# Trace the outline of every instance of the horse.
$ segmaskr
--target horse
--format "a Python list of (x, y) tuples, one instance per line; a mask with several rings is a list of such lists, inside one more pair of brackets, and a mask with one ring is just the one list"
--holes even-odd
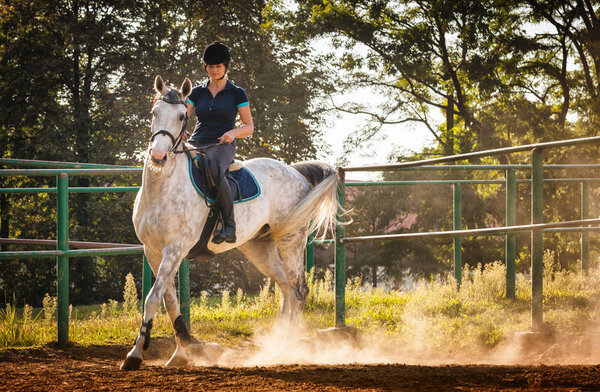
[[(197, 242), (210, 210), (206, 202), (197, 192), (190, 181), (187, 154), (181, 153), (184, 146), (182, 141), (187, 119), (185, 99), (191, 92), (191, 81), (186, 77), (179, 89), (165, 84), (158, 75), (154, 80), (155, 100), (152, 109), (151, 136), (144, 162), (142, 184), (136, 196), (132, 218), (136, 234), (143, 246), (145, 255), (156, 279), (146, 298), (141, 326), (133, 347), (120, 367), (125, 370), (138, 370), (143, 360), (143, 353), (149, 346), (152, 321), (162, 299), (175, 332), (176, 348), (165, 366), (185, 366), (188, 362), (188, 352), (192, 338), (180, 313), (174, 281), (181, 262)], [(256, 267), (259, 271), (278, 285), (282, 298), (278, 322), (287, 326), (287, 339), (294, 336), (298, 328), (308, 292), (304, 269), (304, 253), (307, 236), (314, 231), (327, 232), (335, 226), (340, 205), (337, 196), (338, 173), (334, 167), (321, 162), (301, 162), (290, 166), (276, 160), (267, 158), (257, 158), (244, 161), (244, 166), (251, 171), (261, 189), (260, 195), (251, 200), (235, 204), (234, 213), (237, 223), (237, 239), (235, 243), (208, 244), (208, 249), (215, 254), (238, 248)]]

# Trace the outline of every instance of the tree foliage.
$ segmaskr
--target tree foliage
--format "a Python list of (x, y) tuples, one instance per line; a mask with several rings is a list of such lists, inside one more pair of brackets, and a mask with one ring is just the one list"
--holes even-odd
[[(393, 129), (400, 146), (409, 126), (421, 126), (431, 134), (435, 143), (419, 152), (394, 151), (388, 160), (395, 162), (529, 143), (595, 135), (600, 122), (600, 24), (598, 20), (599, 1), (509, 0), (390, 0), (299, 0), (293, 4), (279, 0), (215, 1), (194, 0), (188, 2), (133, 0), (56, 0), (35, 3), (22, 0), (0, 0), (0, 154), (5, 157), (138, 165), (148, 139), (153, 78), (157, 74), (176, 86), (187, 76), (196, 84), (207, 78), (200, 59), (205, 44), (217, 39), (232, 48), (231, 80), (248, 91), (256, 134), (238, 144), (239, 157), (269, 156), (288, 162), (314, 158), (327, 147), (322, 136), (329, 116), (342, 112), (368, 118), (368, 125), (353, 133), (345, 142), (347, 152), (362, 149), (384, 129)], [(355, 224), (348, 229), (350, 235), (451, 230), (451, 191), (449, 187), (424, 185), (385, 189), (355, 189), (351, 195)], [(447, 268), (452, 255), (449, 241), (411, 241), (358, 244), (349, 248), (349, 276), (362, 275), (375, 286), (383, 277), (396, 286), (406, 276), (429, 276)], [(130, 220), (133, 194), (77, 194), (70, 198), (70, 239), (136, 243)], [(140, 282), (139, 257), (76, 259), (71, 263), (72, 299), (77, 303), (119, 298), (126, 273), (132, 272)], [(56, 201), (54, 195), (0, 195), (0, 237), (53, 238), (56, 231), (54, 218)], [(33, 304), (54, 288), (54, 265), (50, 262), (14, 261), (0, 263), (0, 285), (8, 298), (14, 292)], [(238, 253), (192, 268), (200, 278), (191, 284), (194, 290), (242, 287), (247, 293), (257, 289), (260, 277)], [(502, 186), (463, 186), (463, 229), (504, 224), (504, 194)], [(579, 218), (578, 185), (554, 183), (545, 186), (545, 221)], [(463, 239), (464, 261), (472, 265), (503, 258), (500, 237)], [(429, 172), (385, 173), (383, 179), (502, 179), (503, 172), (452, 172), (444, 174)], [(595, 146), (546, 151), (545, 163), (592, 162), (598, 151)], [(564, 268), (575, 263), (578, 250), (569, 235), (546, 235), (545, 245), (554, 249)], [(133, 177), (74, 177), (70, 185), (131, 185), (140, 179)], [(3, 187), (55, 186), (54, 178), (1, 178)], [(517, 223), (529, 223), (529, 187), (519, 184)], [(371, 105), (358, 100), (341, 105), (331, 98), (338, 94), (361, 94), (365, 89), (378, 96)], [(527, 153), (477, 160), (482, 163), (529, 163)], [(527, 268), (528, 238), (518, 237), (519, 269)], [(590, 177), (597, 174), (582, 170), (568, 174)], [(556, 170), (550, 177), (567, 174)], [(599, 208), (593, 203), (591, 215)]]
[[(286, 45), (279, 34), (283, 21), (277, 14), (278, 3), (259, 0), (241, 2), (227, 1), (182, 3), (169, 1), (57, 0), (38, 2), (3, 0), (0, 4), (0, 152), (2, 157), (115, 164), (139, 164), (149, 135), (149, 111), (153, 96), (152, 83), (157, 73), (176, 86), (188, 75), (196, 84), (206, 80), (201, 58), (204, 46), (214, 40), (221, 40), (231, 48), (233, 58), (230, 78), (248, 91), (256, 131), (252, 138), (239, 143), (238, 155), (242, 157), (269, 156), (291, 162), (315, 157), (321, 133), (322, 118), (314, 103), (321, 93), (316, 87), (320, 67), (317, 61), (304, 61), (310, 54), (310, 47), (299, 39), (297, 45)], [(132, 194), (79, 194), (70, 197), (70, 239), (122, 243), (137, 243), (131, 222)], [(126, 273), (133, 272), (140, 283), (140, 257), (99, 258), (75, 258), (71, 262), (71, 298), (75, 304), (119, 297)], [(37, 195), (23, 197), (1, 195), (1, 237), (24, 238), (55, 238), (55, 196)], [(0, 285), (7, 299), (14, 293), (29, 303), (39, 303), (46, 292), (52, 292), (55, 278), (54, 266), (51, 261), (15, 260), (0, 264)], [(70, 186), (139, 184), (139, 177), (77, 177), (70, 179)], [(55, 186), (54, 178), (2, 178), (3, 186)]]
[[(333, 41), (337, 50), (328, 57), (338, 70), (336, 84), (341, 92), (350, 93), (364, 87), (380, 97), (378, 105), (350, 102), (344, 105), (333, 105), (333, 109), (369, 118), (370, 126), (358, 128), (346, 141), (347, 152), (365, 147), (384, 127), (395, 132), (394, 141), (400, 146), (409, 123), (428, 129), (436, 142), (419, 153), (396, 151), (390, 161), (423, 159), (435, 155), (448, 155), (508, 146), (595, 135), (599, 110), (597, 95), (599, 82), (598, 13), (599, 2), (526, 0), (520, 1), (453, 1), (301, 0), (295, 16), (296, 26), (304, 35)], [(452, 195), (449, 187), (411, 186), (404, 196), (386, 198), (396, 212), (387, 222), (397, 221), (411, 213), (417, 218), (409, 231), (451, 230)], [(463, 186), (463, 228), (499, 226), (504, 223), (504, 190), (497, 186)], [(553, 184), (545, 186), (545, 221), (577, 219), (580, 215), (579, 185)], [(503, 258), (502, 237), (463, 239), (464, 261), (473, 265)], [(450, 244), (440, 240), (438, 245), (416, 250), (415, 260), (403, 270), (419, 275), (433, 258), (438, 265), (429, 271), (442, 271), (451, 259)], [(402, 172), (383, 175), (386, 180), (411, 179), (503, 179), (503, 172), (466, 172), (443, 174)], [(596, 146), (546, 150), (545, 163), (591, 163), (598, 151)], [(408, 259), (407, 244), (398, 243), (383, 254), (383, 242), (356, 254), (365, 269), (371, 257), (379, 263), (396, 258), (395, 266)], [(545, 246), (555, 249), (564, 267), (577, 263), (578, 247), (575, 235), (546, 235)], [(519, 185), (517, 224), (529, 223), (529, 188)], [(528, 154), (517, 154), (478, 160), (483, 163), (530, 163)], [(518, 237), (519, 269), (528, 268), (524, 262), (528, 249), (527, 237)], [(365, 211), (363, 218), (382, 216), (389, 207), (380, 205), (376, 213)], [(585, 177), (593, 174), (570, 171), (568, 175)], [(357, 210), (363, 211), (366, 201), (357, 201)], [(371, 228), (379, 234), (390, 228)], [(556, 171), (549, 176), (567, 175)], [(518, 178), (529, 178), (525, 171)]]

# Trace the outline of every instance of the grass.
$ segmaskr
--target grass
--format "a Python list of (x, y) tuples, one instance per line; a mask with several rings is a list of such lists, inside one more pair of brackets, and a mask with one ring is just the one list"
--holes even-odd
[[(498, 262), (485, 267), (465, 268), (463, 272), (464, 279), (459, 291), (451, 275), (437, 279), (419, 282), (410, 291), (387, 291), (362, 285), (360, 280), (348, 281), (346, 289), (346, 324), (356, 327), (374, 340), (422, 351), (433, 350), (442, 354), (460, 349), (466, 354), (496, 347), (517, 331), (529, 330), (530, 326), (530, 282), (520, 275), (517, 280), (515, 300), (505, 299), (505, 268)], [(257, 296), (246, 296), (239, 290), (234, 296), (225, 291), (221, 298), (208, 298), (205, 293), (191, 302), (192, 334), (198, 338), (230, 346), (235, 346), (270, 329), (275, 322), (279, 311), (280, 292), (268, 281)], [(598, 321), (600, 305), (600, 287), (594, 283), (600, 278), (600, 269), (591, 270), (587, 277), (578, 271), (561, 271), (551, 267), (546, 269), (544, 279), (544, 321), (555, 331), (583, 332)], [(107, 304), (77, 307), (71, 310), (70, 325), (70, 341), (82, 345), (131, 344), (135, 339), (141, 320), (139, 304), (132, 290), (131, 278), (126, 303), (111, 301)], [(28, 306), (18, 311), (9, 304), (5, 309), (0, 309), (0, 349), (39, 346), (56, 340), (56, 303), (54, 298), (46, 296), (43, 309), (33, 309)], [(310, 291), (303, 319), (302, 335), (311, 336), (319, 329), (332, 327), (334, 318), (334, 300), (333, 277), (329, 272), (323, 280), (313, 280), (311, 273), (308, 280)], [(171, 337), (173, 333), (170, 321), (162, 308), (154, 319), (153, 336)], [(546, 254), (547, 264), (552, 265), (553, 254)]]

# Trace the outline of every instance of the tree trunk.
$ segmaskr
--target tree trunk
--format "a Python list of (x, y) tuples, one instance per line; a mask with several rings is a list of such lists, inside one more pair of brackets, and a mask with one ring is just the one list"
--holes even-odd
[(446, 118), (446, 135), (444, 143), (444, 155), (455, 155), (454, 146), (454, 99), (453, 95), (449, 92), (447, 101)]
[(561, 85), (563, 96), (563, 102), (561, 106), (561, 111), (559, 115), (559, 125), (561, 130), (565, 131), (566, 118), (569, 110), (570, 104), (570, 87), (567, 78), (567, 72), (568, 50), (565, 40), (565, 36), (561, 36), (561, 41), (562, 53), (563, 57), (561, 67), (561, 73), (559, 77), (559, 81)]

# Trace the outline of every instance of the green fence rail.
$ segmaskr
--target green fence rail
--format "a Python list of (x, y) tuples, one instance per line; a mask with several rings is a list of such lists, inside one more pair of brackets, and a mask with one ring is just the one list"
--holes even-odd
[(89, 163), (67, 162), (54, 161), (36, 160), (22, 159), (4, 158), (0, 158), (0, 164), (4, 164), (14, 166), (41, 167), (39, 168), (98, 168), (102, 169), (113, 168), (133, 168), (132, 166), (124, 165), (117, 165), (99, 164)]
[[(116, 192), (121, 192), (138, 191), (140, 187), (139, 186), (123, 187), (69, 187), (69, 193), (93, 193)], [(43, 188), (0, 188), (0, 194), (22, 194), (29, 193), (27, 194), (53, 193), (57, 193), (59, 189), (55, 188)]]
[[(140, 174), (144, 168), (82, 163), (41, 161), (1, 158), (0, 164), (40, 167), (36, 169), (0, 169), (0, 177), (15, 176), (56, 176), (58, 185), (54, 188), (0, 188), (0, 193), (8, 194), (15, 193), (57, 193), (57, 240), (18, 239), (0, 238), (0, 244), (56, 245), (56, 250), (16, 251), (0, 252), (0, 260), (15, 259), (56, 258), (57, 264), (57, 315), (58, 345), (65, 346), (69, 340), (69, 257), (107, 256), (143, 254), (143, 245), (75, 241), (69, 241), (68, 224), (68, 193), (127, 192), (139, 190), (139, 186), (121, 187), (69, 187), (69, 176), (78, 176)], [(189, 328), (190, 321), (189, 262), (184, 258), (178, 271), (180, 310)], [(145, 306), (145, 301), (152, 284), (152, 272), (146, 258), (143, 256), (142, 279), (142, 312)], [(70, 249), (70, 247), (84, 248), (86, 249)]]
[[(339, 168), (345, 172), (356, 171), (385, 171), (402, 170), (440, 163), (453, 162), (464, 160), (509, 154), (521, 152), (530, 152), (535, 148), (542, 149), (582, 145), (600, 142), (600, 136), (592, 137), (582, 138), (551, 142), (540, 143), (482, 151), (422, 160), (406, 162), (394, 164), (376, 165), (360, 166), (354, 167), (350, 166)], [(570, 165), (561, 165), (565, 167)], [(520, 166), (525, 168), (525, 165)]]
[[(136, 246), (138, 245), (115, 243), (89, 242), (84, 241), (68, 241), (69, 248), (110, 248), (127, 247)], [(32, 245), (57, 246), (57, 240), (48, 240), (28, 239), (20, 238), (16, 239), (6, 238), (0, 238), (0, 244)]]
[(15, 176), (57, 176), (64, 174), (71, 176), (107, 175), (139, 174), (143, 171), (141, 167), (133, 167), (131, 168), (106, 168), (108, 169), (101, 168), (95, 169), (91, 168), (83, 169), (0, 169), (0, 177)]
[[(454, 185), (506, 184), (506, 226), (514, 226), (516, 222), (516, 183), (531, 184), (531, 179), (516, 179), (516, 168), (531, 170), (531, 166), (517, 165), (496, 165), (504, 168), (508, 166), (505, 179), (491, 180), (419, 180), (399, 181), (345, 182), (346, 187), (392, 186), (401, 185)], [(529, 230), (518, 230), (507, 233), (505, 239), (506, 287), (506, 296), (510, 299), (515, 298), (516, 260), (516, 234), (530, 234)], [(552, 227), (542, 230), (546, 232), (565, 232), (574, 231), (581, 232), (581, 251), (582, 269), (587, 272), (589, 265), (589, 231), (600, 231), (600, 227), (571, 227), (559, 228)], [(552, 179), (543, 179), (543, 182), (576, 182), (581, 184), (581, 219), (588, 219), (589, 189), (589, 182), (599, 182), (600, 178), (554, 178)], [(314, 246), (320, 244), (335, 243), (334, 239), (308, 241), (305, 261), (307, 273), (314, 265)], [(462, 248), (459, 244), (461, 239), (456, 237), (453, 251), (454, 257), (454, 275), (459, 282), (463, 278), (459, 275), (462, 268)], [(453, 194), (453, 212), (454, 230), (462, 218), (460, 208), (462, 203), (460, 194), (455, 190)], [(576, 165), (544, 165), (544, 169), (586, 168), (593, 167), (600, 168), (600, 165), (592, 165), (588, 164)], [(476, 165), (475, 170), (497, 170), (495, 165)], [(423, 237), (422, 233), (414, 234), (407, 234), (397, 238), (414, 238)], [(446, 169), (453, 166), (440, 166), (428, 166), (427, 170), (434, 168)], [(477, 235), (500, 235), (500, 233), (480, 233)], [(468, 170), (470, 166), (461, 166), (461, 170)], [(407, 170), (416, 170), (419, 168), (410, 168)]]

